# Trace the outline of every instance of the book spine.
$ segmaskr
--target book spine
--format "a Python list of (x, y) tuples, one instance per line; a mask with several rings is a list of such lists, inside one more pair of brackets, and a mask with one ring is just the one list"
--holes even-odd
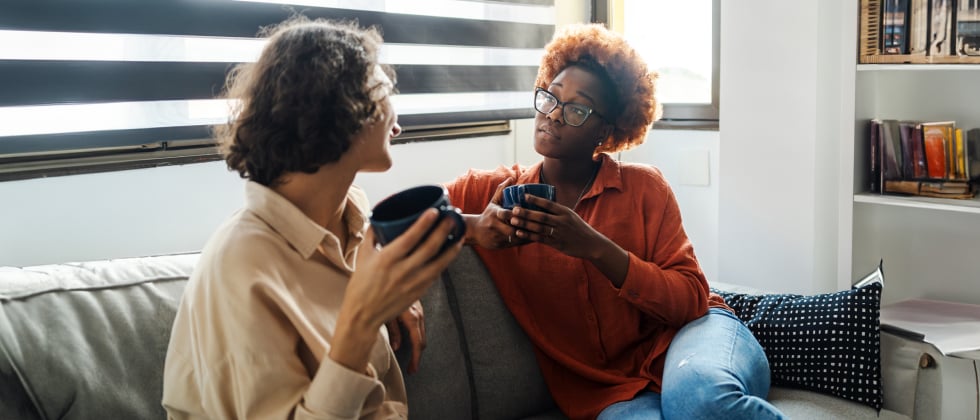
[(915, 178), (920, 179), (928, 177), (927, 167), (924, 148), (921, 124), (916, 124), (912, 130), (912, 141), (914, 165), (913, 168), (913, 174)]
[(969, 178), (973, 181), (980, 181), (980, 128), (975, 128), (968, 131), (967, 136), (967, 140), (965, 146), (965, 154), (967, 157), (967, 171)]
[(882, 6), (882, 20), (883, 28), (882, 47), (881, 49), (883, 54), (903, 54), (907, 53), (907, 31), (909, 4), (909, 0), (885, 0)]
[(955, 150), (956, 172), (956, 179), (968, 179), (966, 171), (966, 167), (964, 151), (963, 136), (963, 131), (960, 127), (955, 130)]
[(908, 26), (907, 30), (909, 43), (908, 47), (910, 55), (925, 55), (927, 50), (928, 38), (928, 14), (929, 0), (910, 0)]
[(944, 140), (946, 159), (946, 179), (954, 179), (956, 176), (955, 139), (955, 129), (952, 127), (944, 127)]
[(934, 179), (940, 179), (945, 178), (946, 169), (945, 160), (945, 146), (941, 127), (931, 126), (923, 126), (923, 138), (927, 163), (928, 177)]
[(881, 158), (880, 129), (880, 123), (877, 119), (870, 122), (870, 160), (869, 164), (870, 170), (870, 191), (873, 193), (879, 193), (883, 192), (881, 188)]
[(916, 162), (914, 154), (914, 140), (912, 132), (915, 123), (904, 121), (899, 122), (902, 162), (902, 172), (904, 178), (913, 178), (915, 173), (914, 171)]

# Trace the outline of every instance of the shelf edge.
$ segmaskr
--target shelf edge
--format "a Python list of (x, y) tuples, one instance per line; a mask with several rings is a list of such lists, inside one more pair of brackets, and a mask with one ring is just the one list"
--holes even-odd
[(976, 214), (980, 214), (980, 199), (961, 200), (921, 197), (914, 197), (891, 195), (883, 195), (868, 193), (860, 193), (854, 195), (853, 202), (890, 206), (916, 208), (941, 211)]

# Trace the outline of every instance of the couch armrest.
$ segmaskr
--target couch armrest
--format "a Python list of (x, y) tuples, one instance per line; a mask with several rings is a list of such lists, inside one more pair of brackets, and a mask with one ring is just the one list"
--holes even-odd
[(904, 414), (916, 419), (957, 419), (976, 418), (979, 413), (977, 374), (973, 359), (943, 356), (935, 347), (928, 343), (898, 336), (883, 331), (881, 335), (882, 371), (885, 408)]
[(939, 418), (931, 413), (927, 406), (920, 406), (917, 402), (920, 392), (924, 394), (934, 392), (934, 390), (923, 386), (927, 382), (933, 382), (927, 378), (921, 377), (920, 372), (923, 368), (923, 359), (929, 357), (921, 346), (922, 343), (882, 331), (880, 337), (883, 400), (884, 408), (907, 416), (911, 418)]

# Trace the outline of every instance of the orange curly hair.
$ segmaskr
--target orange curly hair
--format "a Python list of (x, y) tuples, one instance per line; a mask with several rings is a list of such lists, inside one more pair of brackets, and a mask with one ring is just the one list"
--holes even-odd
[(643, 143), (648, 129), (661, 115), (661, 107), (655, 97), (655, 84), (658, 74), (648, 69), (647, 64), (623, 37), (598, 24), (573, 24), (557, 30), (551, 42), (545, 47), (546, 51), (540, 65), (535, 83), (536, 87), (547, 88), (551, 81), (565, 68), (574, 64), (582, 65), (589, 70), (606, 72), (598, 76), (610, 83), (615, 90), (612, 96), (616, 102), (613, 108), (615, 121), (611, 121), (615, 127), (610, 136), (596, 149), (596, 153), (623, 151)]

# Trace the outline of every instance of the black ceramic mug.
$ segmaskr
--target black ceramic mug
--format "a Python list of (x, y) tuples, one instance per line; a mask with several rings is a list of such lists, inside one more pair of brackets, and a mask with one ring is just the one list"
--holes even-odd
[(436, 208), (439, 212), (438, 220), (423, 237), (423, 242), (445, 217), (454, 217), (456, 225), (440, 249), (440, 253), (463, 238), (465, 234), (466, 227), (460, 210), (451, 205), (446, 188), (438, 185), (423, 185), (401, 191), (386, 198), (374, 206), (370, 219), (371, 226), (379, 243), (383, 246), (389, 243), (405, 232), (428, 208)]

